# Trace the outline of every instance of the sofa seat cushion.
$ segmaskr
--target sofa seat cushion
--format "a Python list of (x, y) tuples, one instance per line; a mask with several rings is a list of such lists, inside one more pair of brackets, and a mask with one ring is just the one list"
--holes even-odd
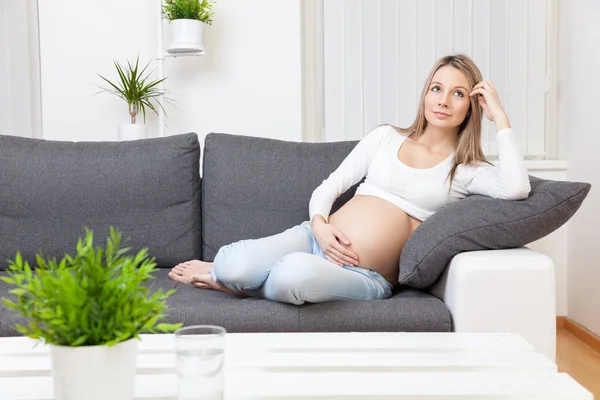
[(297, 306), (251, 297), (238, 296), (216, 291), (195, 288), (190, 285), (176, 283), (167, 277), (168, 271), (161, 270), (156, 273), (156, 278), (152, 283), (152, 287), (167, 290), (176, 287), (176, 293), (168, 299), (170, 309), (169, 315), (165, 320), (169, 322), (181, 322), (185, 325), (212, 324), (225, 327), (228, 332), (325, 332), (348, 331), (386, 331), (447, 332), (451, 331), (450, 313), (442, 301), (425, 292), (407, 288), (399, 289), (390, 299), (382, 300), (334, 302)]
[[(182, 323), (186, 326), (204, 324), (223, 326), (229, 332), (343, 332), (350, 331), (377, 332), (381, 331), (432, 332), (450, 332), (452, 329), (449, 311), (441, 300), (425, 292), (409, 288), (398, 289), (390, 299), (365, 301), (332, 302), (297, 306), (257, 298), (238, 296), (216, 291), (201, 289), (172, 281), (167, 277), (168, 269), (159, 269), (154, 273), (155, 279), (150, 282), (151, 290), (176, 288), (176, 292), (167, 300), (169, 307), (168, 316), (163, 322)], [(0, 336), (20, 336), (12, 328), (15, 322), (24, 323), (12, 310), (6, 310), (0, 304)], [(9, 286), (0, 280), (0, 297), (8, 296)], [(0, 271), (0, 276), (7, 274)]]
[(392, 298), (384, 300), (333, 302), (297, 306), (251, 297), (238, 296), (220, 292), (195, 288), (190, 285), (177, 283), (167, 278), (167, 271), (160, 270), (156, 275), (157, 279), (153, 281), (153, 288), (162, 288), (166, 290), (176, 287), (177, 292), (167, 300), (170, 308), (169, 315), (165, 320), (169, 322), (181, 322), (185, 325), (212, 324), (225, 327), (228, 332), (325, 332), (348, 331), (386, 331), (447, 332), (451, 331), (450, 313), (442, 301), (425, 292), (407, 288), (395, 292)]

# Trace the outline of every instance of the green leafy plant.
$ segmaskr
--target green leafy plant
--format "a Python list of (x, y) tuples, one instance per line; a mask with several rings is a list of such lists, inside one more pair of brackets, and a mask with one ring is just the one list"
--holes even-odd
[(165, 0), (162, 11), (163, 18), (170, 21), (178, 19), (188, 19), (197, 20), (210, 25), (212, 24), (212, 17), (214, 14), (212, 7), (215, 2), (214, 0)]
[[(98, 76), (111, 86), (105, 88), (101, 88), (103, 92), (107, 92), (115, 95), (126, 101), (128, 105), (131, 118), (131, 123), (135, 125), (137, 116), (140, 110), (146, 120), (146, 107), (158, 115), (158, 112), (153, 102), (160, 96), (165, 94), (165, 90), (159, 89), (158, 85), (166, 79), (149, 80), (150, 72), (145, 77), (144, 74), (150, 63), (150, 62), (141, 70), (139, 69), (139, 56), (133, 66), (128, 60), (127, 66), (122, 66), (119, 62), (113, 61), (119, 77), (118, 81), (113, 82), (98, 73)], [(162, 104), (158, 103), (163, 111), (164, 112)]]
[(86, 228), (85, 237), (78, 240), (75, 257), (67, 254), (58, 262), (55, 258), (44, 259), (40, 253), (36, 255), (37, 267), (33, 268), (17, 253), (15, 259), (10, 261), (6, 277), (2, 277), (3, 282), (16, 287), (9, 292), (17, 299), (2, 298), (3, 303), (7, 309), (15, 310), (28, 320), (28, 325), (16, 324), (15, 329), (22, 334), (37, 339), (43, 339), (46, 343), (67, 346), (113, 345), (135, 337), (142, 333), (172, 332), (182, 324), (157, 323), (166, 316), (166, 300), (175, 290), (165, 292), (160, 289), (151, 293), (144, 283), (153, 278), (151, 274), (156, 266), (153, 258), (149, 259), (146, 247), (133, 256), (127, 255), (130, 248), (121, 247), (121, 233), (112, 226), (105, 247), (93, 247), (93, 232)]

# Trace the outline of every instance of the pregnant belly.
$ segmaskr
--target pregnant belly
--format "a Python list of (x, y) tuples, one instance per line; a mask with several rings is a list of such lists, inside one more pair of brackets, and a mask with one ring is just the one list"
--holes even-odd
[(351, 243), (348, 248), (359, 256), (359, 266), (375, 271), (382, 275), (386, 280), (395, 285), (398, 278), (398, 264), (401, 252), (405, 242), (420, 222), (412, 217), (408, 216), (403, 210), (383, 199), (372, 196), (356, 195), (329, 218), (329, 223), (336, 227), (347, 236)]

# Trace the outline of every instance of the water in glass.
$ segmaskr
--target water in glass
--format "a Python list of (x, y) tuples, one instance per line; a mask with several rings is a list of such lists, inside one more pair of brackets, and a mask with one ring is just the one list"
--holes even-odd
[(221, 400), (223, 396), (224, 376), (224, 331), (222, 335), (217, 332), (189, 332), (184, 335), (176, 335), (176, 366), (178, 377), (178, 400)]

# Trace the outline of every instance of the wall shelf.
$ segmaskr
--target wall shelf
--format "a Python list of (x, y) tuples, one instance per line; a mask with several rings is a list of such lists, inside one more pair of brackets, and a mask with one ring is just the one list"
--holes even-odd
[[(166, 58), (191, 57), (197, 57), (205, 55), (205, 49), (203, 45), (200, 51), (169, 52), (165, 50), (164, 42), (163, 29), (164, 25), (162, 16), (163, 0), (157, 0), (158, 11), (157, 14), (157, 34), (158, 38), (157, 43), (157, 53), (156, 58), (158, 66), (157, 71), (157, 79), (163, 79), (165, 76), (164, 66)], [(160, 105), (158, 112), (159, 126), (159, 137), (166, 137), (165, 126), (165, 114), (163, 110), (164, 106), (164, 95), (161, 95), (157, 98)], [(158, 85), (159, 90), (164, 91), (165, 87), (164, 81)]]

